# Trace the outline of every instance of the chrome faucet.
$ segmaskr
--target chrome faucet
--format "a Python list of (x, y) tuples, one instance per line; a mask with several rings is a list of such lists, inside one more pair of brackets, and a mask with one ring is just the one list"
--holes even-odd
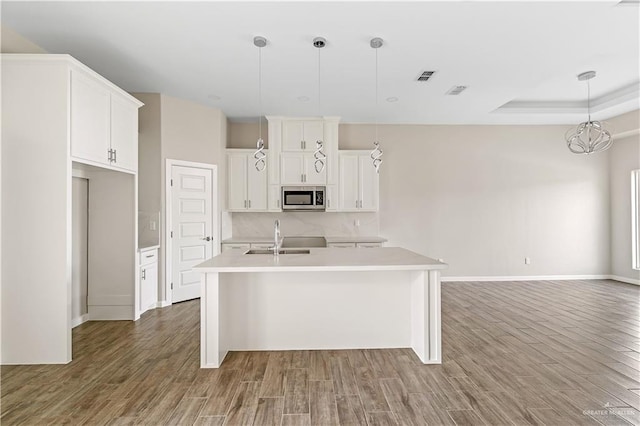
[(274, 245), (273, 249), (274, 251), (274, 256), (278, 256), (280, 247), (282, 240), (280, 230), (280, 222), (279, 220), (275, 220), (274, 227)]

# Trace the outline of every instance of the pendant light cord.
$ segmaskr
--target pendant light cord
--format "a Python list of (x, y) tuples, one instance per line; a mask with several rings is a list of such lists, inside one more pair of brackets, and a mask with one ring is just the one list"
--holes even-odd
[(321, 116), (321, 49), (318, 49), (318, 77), (317, 75), (318, 81), (318, 116)]
[(378, 139), (378, 119), (379, 114), (378, 95), (378, 48), (375, 49), (375, 104), (376, 108), (375, 113), (375, 140), (377, 143)]
[(591, 122), (590, 109), (590, 81), (588, 80), (587, 79), (588, 97), (587, 107), (588, 109), (588, 122)]
[(263, 109), (262, 102), (262, 79), (261, 54), (262, 48), (258, 48), (259, 54), (259, 77), (258, 81), (259, 91), (259, 139), (262, 139), (262, 113)]

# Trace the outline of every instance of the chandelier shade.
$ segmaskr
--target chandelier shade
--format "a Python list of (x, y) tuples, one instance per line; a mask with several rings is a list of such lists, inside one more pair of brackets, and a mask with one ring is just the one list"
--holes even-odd
[(588, 117), (587, 121), (579, 124), (575, 129), (571, 129), (565, 134), (565, 138), (568, 148), (572, 153), (579, 154), (589, 154), (606, 150), (611, 147), (613, 140), (611, 134), (604, 126), (601, 122), (591, 120), (590, 109), (590, 87), (589, 80), (595, 77), (596, 71), (587, 71), (578, 75), (578, 81), (587, 81), (587, 107)]

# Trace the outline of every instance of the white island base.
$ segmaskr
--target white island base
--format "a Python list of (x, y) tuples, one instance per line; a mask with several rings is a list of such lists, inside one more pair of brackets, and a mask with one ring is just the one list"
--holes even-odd
[(218, 368), (229, 351), (347, 349), (366, 348), (412, 348), (424, 364), (441, 363), (440, 276), (440, 271), (447, 265), (400, 248), (358, 249), (312, 249), (311, 254), (271, 256), (267, 255), (243, 255), (241, 250), (228, 251), (198, 266), (197, 270), (202, 273), (201, 316), (201, 368)]

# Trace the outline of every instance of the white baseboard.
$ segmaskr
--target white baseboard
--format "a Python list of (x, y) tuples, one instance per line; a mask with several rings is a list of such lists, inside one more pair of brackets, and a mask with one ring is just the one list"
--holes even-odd
[(639, 285), (640, 285), (640, 279), (636, 279), (625, 277), (614, 275), (609, 275), (610, 279), (630, 284)]
[(156, 305), (157, 308), (161, 308), (171, 306), (171, 302), (165, 301), (158, 301)]
[(613, 275), (542, 275), (540, 276), (473, 276), (451, 277), (441, 277), (441, 282), (480, 282), (503, 281), (529, 281), (552, 280), (583, 280), (608, 279), (636, 285), (640, 285), (640, 280)]
[(90, 317), (88, 313), (72, 319), (72, 328), (74, 328), (88, 321)]

